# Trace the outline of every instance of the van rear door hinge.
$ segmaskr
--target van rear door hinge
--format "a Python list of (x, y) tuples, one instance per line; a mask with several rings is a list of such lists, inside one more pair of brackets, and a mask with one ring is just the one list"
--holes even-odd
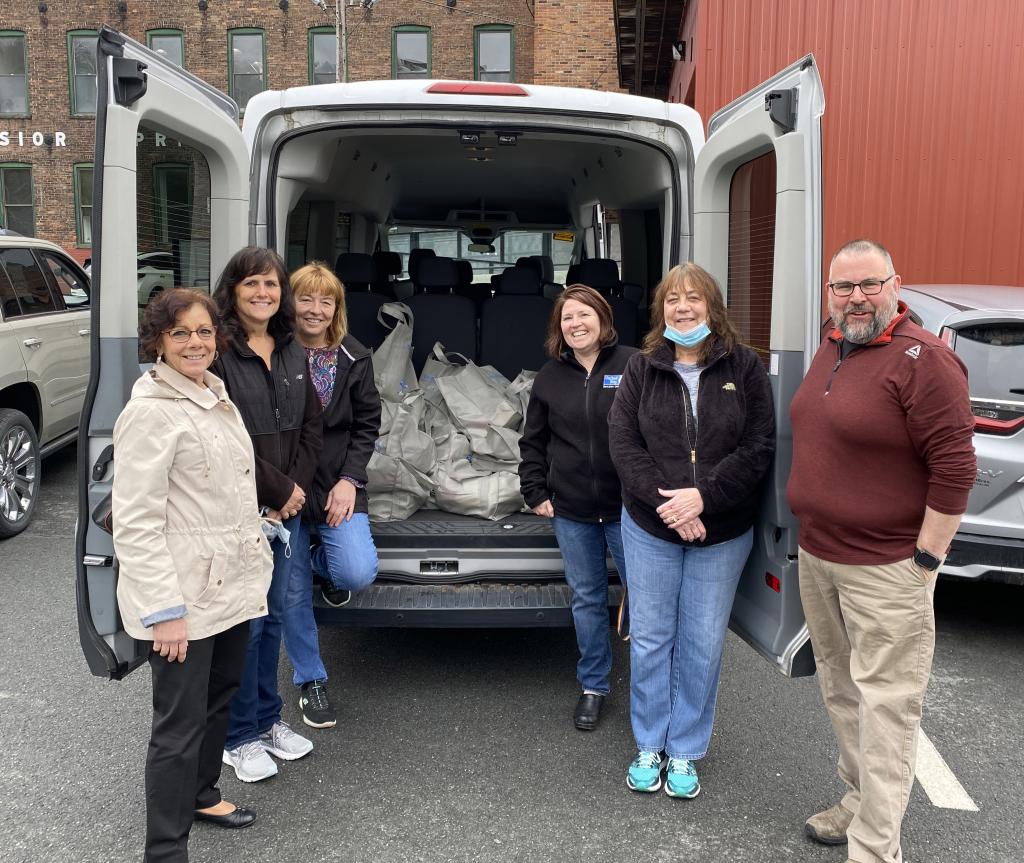
[(797, 87), (786, 90), (776, 90), (768, 92), (765, 96), (765, 110), (769, 113), (770, 119), (786, 133), (793, 131), (796, 125), (797, 97)]
[(124, 57), (114, 57), (112, 61), (116, 103), (122, 106), (129, 107), (139, 100), (147, 91), (147, 77), (144, 71), (148, 66), (140, 61)]

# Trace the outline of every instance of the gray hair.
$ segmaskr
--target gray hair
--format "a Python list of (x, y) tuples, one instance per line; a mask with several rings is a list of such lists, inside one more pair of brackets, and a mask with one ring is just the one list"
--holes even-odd
[(835, 260), (841, 255), (846, 254), (861, 254), (873, 252), (878, 253), (884, 260), (890, 274), (895, 272), (889, 251), (879, 243), (870, 239), (855, 239), (844, 244), (832, 257), (830, 263), (830, 269)]

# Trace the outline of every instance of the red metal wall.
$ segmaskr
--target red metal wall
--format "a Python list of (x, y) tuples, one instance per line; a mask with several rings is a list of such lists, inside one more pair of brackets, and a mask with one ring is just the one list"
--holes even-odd
[[(824, 148), (824, 260), (846, 240), (866, 235), (887, 245), (905, 282), (956, 282), (1024, 285), (1024, 4), (1016, 0), (699, 0), (694, 31), (679, 33), (679, 39), (694, 35), (695, 106), (706, 120), (716, 110), (807, 52), (814, 53), (825, 85)], [(689, 74), (681, 67), (673, 80), (669, 99), (683, 101)]]

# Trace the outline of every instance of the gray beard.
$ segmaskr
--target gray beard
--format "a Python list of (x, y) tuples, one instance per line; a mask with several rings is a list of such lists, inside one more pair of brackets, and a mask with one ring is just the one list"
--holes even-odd
[(890, 303), (883, 307), (874, 311), (874, 315), (868, 323), (862, 324), (852, 324), (847, 321), (845, 314), (840, 312), (830, 303), (830, 311), (833, 322), (842, 334), (844, 339), (855, 344), (868, 344), (882, 334), (896, 316), (898, 304), (897, 294), (893, 293)]

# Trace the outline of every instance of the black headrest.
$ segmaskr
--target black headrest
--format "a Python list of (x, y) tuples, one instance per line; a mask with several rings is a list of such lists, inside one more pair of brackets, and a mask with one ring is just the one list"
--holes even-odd
[(457, 269), (458, 285), (461, 289), (467, 287), (473, 283), (474, 275), (472, 264), (470, 261), (460, 259), (455, 261)]
[(542, 283), (539, 275), (532, 267), (518, 266), (504, 270), (496, 292), (501, 295), (540, 295), (542, 291)]
[(339, 279), (345, 284), (368, 284), (376, 281), (376, 268), (371, 255), (362, 253), (343, 253), (337, 257), (334, 270)]
[(376, 265), (379, 276), (394, 276), (400, 274), (402, 270), (402, 266), (401, 255), (397, 252), (379, 250), (373, 253), (373, 259)]
[(575, 282), (580, 283), (600, 291), (607, 291), (619, 287), (620, 283), (617, 264), (614, 260), (606, 258), (585, 259), (579, 263), (575, 272)]
[(578, 273), (579, 271), (579, 264), (574, 263), (569, 265), (566, 274), (566, 279), (565, 284), (567, 286), (579, 283)]
[(533, 255), (530, 260), (535, 261), (540, 270), (541, 278), (543, 282), (554, 282), (554, 269), (552, 257), (544, 255)]
[(427, 256), (420, 261), (418, 275), (415, 279), (417, 285), (423, 289), (440, 288), (452, 288), (458, 284), (458, 275), (455, 260), (445, 257), (431, 257)]
[(419, 268), (422, 261), (428, 258), (433, 258), (435, 255), (435, 250), (428, 248), (415, 248), (410, 251), (409, 255), (408, 270), (410, 278), (414, 281), (418, 283)]

